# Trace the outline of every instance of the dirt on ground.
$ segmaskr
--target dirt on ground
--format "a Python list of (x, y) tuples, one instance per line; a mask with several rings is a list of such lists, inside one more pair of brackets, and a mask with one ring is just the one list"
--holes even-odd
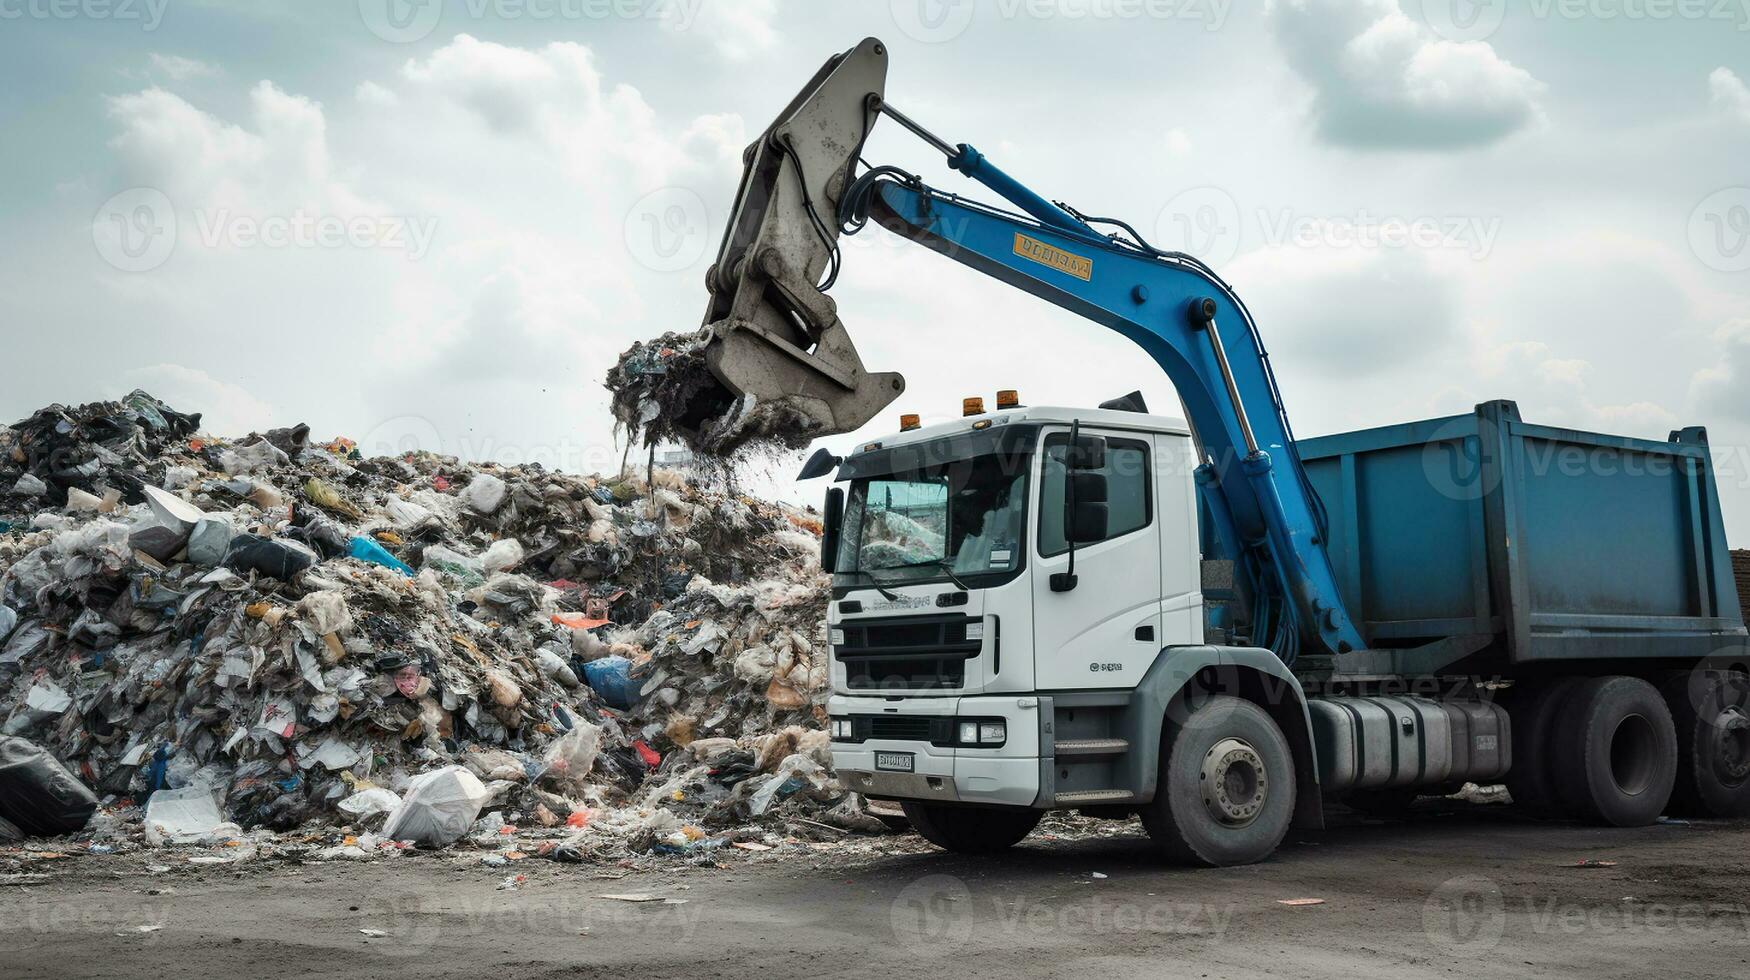
[(1273, 860), (1245, 868), (1193, 871), (1162, 865), (1135, 821), (1087, 826), (1052, 819), (1005, 856), (978, 859), (944, 854), (907, 835), (859, 837), (782, 852), (726, 851), (710, 863), (626, 867), (525, 861), (510, 869), (481, 867), (477, 856), (441, 852), (367, 863), (194, 866), (170, 853), (23, 862), (0, 878), (0, 916), (9, 939), (3, 974), (10, 978), (158, 976), (187, 980), (301, 976), (361, 980), (378, 977), (816, 977), (888, 975), (1148, 977), (1750, 977), (1750, 823), (1672, 822), (1630, 831), (1536, 822), (1507, 807), (1425, 801), (1408, 822), (1378, 823), (1340, 814), (1323, 833), (1294, 833)]

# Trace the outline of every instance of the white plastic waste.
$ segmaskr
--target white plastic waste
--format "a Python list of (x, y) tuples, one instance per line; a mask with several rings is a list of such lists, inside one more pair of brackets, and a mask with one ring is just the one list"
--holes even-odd
[(207, 838), (226, 825), (210, 786), (202, 783), (175, 790), (158, 790), (149, 798), (144, 815), (145, 837), (148, 844), (155, 847), (167, 844), (194, 844)]
[(496, 573), (510, 570), (524, 561), (525, 553), (520, 543), (514, 539), (507, 538), (495, 542), (487, 548), (482, 557), (482, 565), (488, 573)]
[(488, 473), (478, 473), (463, 491), (462, 496), (469, 507), (481, 514), (491, 514), (497, 511), (504, 501), (508, 492), (507, 486), (503, 480)]
[(401, 796), (385, 788), (372, 788), (355, 793), (341, 800), (337, 805), (340, 810), (361, 820), (394, 811), (402, 802)]
[(579, 721), (572, 730), (552, 743), (544, 757), (545, 775), (550, 776), (562, 784), (581, 785), (593, 768), (599, 753), (601, 729), (591, 723)]
[(401, 802), (391, 814), (382, 832), (384, 839), (399, 841), (411, 841), (419, 846), (437, 848), (448, 846), (464, 836), (491, 795), (479, 779), (462, 766), (449, 766), (414, 778)]

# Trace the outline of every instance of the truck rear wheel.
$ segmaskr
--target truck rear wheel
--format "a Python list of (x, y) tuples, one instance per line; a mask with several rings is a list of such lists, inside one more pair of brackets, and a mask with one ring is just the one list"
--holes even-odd
[(1648, 682), (1624, 675), (1588, 679), (1573, 691), (1558, 717), (1555, 740), (1556, 785), (1576, 816), (1588, 822), (1621, 827), (1642, 826), (1656, 822), (1670, 798), (1677, 773), (1677, 733), (1663, 696)]
[(1568, 697), (1582, 683), (1580, 678), (1564, 677), (1541, 683), (1529, 689), (1515, 691), (1508, 708), (1513, 735), (1512, 758), (1505, 782), (1514, 803), (1535, 814), (1552, 815), (1561, 813), (1560, 795), (1554, 785), (1552, 741), (1557, 718)]
[(1750, 816), (1750, 677), (1739, 671), (1697, 671), (1672, 678), (1662, 690), (1674, 721), (1677, 737), (1677, 775), (1670, 810), (1681, 815), (1735, 818)]
[(991, 854), (1007, 849), (1025, 838), (1040, 821), (1043, 811), (1028, 808), (960, 806), (903, 801), (902, 808), (913, 829), (930, 842), (950, 852), (972, 854)]
[(1167, 857), (1181, 863), (1210, 866), (1229, 866), (1256, 862), (1272, 854), (1289, 829), (1295, 803), (1296, 783), (1291, 749), (1281, 730), (1261, 707), (1237, 698), (1219, 695), (1198, 706), (1179, 726), (1168, 725), (1164, 738), (1156, 796), (1141, 812), (1142, 822), (1155, 843)]

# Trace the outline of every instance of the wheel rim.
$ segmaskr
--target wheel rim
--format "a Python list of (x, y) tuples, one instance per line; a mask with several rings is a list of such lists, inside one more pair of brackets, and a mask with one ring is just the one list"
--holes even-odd
[(1620, 721), (1611, 735), (1609, 756), (1612, 777), (1619, 791), (1628, 796), (1635, 796), (1647, 790), (1652, 783), (1657, 766), (1657, 738), (1652, 723), (1641, 714), (1630, 714)]
[(1711, 760), (1716, 776), (1727, 785), (1738, 785), (1750, 777), (1750, 719), (1736, 706), (1723, 709), (1712, 722), (1712, 745)]
[(1224, 826), (1239, 827), (1251, 823), (1262, 810), (1268, 797), (1268, 775), (1261, 757), (1250, 743), (1241, 738), (1229, 737), (1219, 741), (1209, 749), (1204, 758), (1200, 778), (1204, 805), (1215, 819)]

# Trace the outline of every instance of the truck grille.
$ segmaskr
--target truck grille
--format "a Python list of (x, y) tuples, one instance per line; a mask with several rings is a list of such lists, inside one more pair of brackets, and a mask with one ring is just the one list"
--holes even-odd
[(967, 625), (974, 620), (963, 614), (854, 619), (840, 624), (845, 642), (834, 647), (833, 654), (846, 668), (848, 686), (855, 690), (959, 689), (965, 685), (965, 661), (979, 654), (983, 641), (966, 639)]

